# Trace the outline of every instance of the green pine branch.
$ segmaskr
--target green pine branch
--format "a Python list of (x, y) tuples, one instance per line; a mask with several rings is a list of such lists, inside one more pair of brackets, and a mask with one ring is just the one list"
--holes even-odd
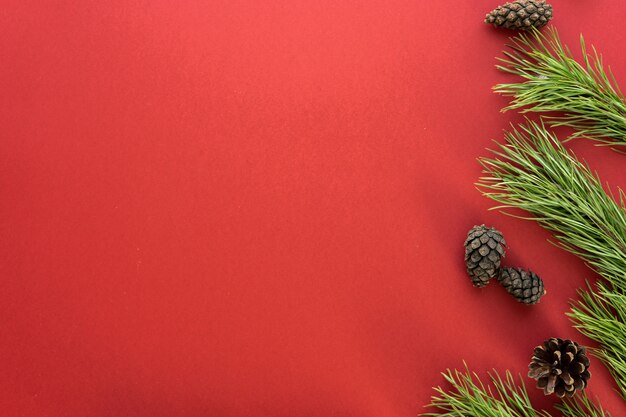
[(616, 202), (609, 192), (605, 191), (599, 178), (589, 167), (567, 151), (554, 135), (547, 131), (543, 124), (530, 122), (505, 134), (505, 143), (499, 145), (499, 149), (492, 151), (495, 157), (479, 159), (485, 174), (477, 184), (482, 193), (501, 204), (496, 209), (507, 211), (511, 208), (519, 208), (532, 214), (525, 218), (534, 220), (553, 233), (562, 247), (578, 256), (599, 273), (604, 280), (596, 290), (581, 291), (581, 300), (573, 305), (571, 316), (577, 328), (601, 345), (595, 353), (606, 365), (614, 376), (623, 397), (626, 398), (626, 210), (624, 193), (620, 190), (620, 203)]
[(584, 394), (574, 400), (567, 400), (561, 404), (557, 404), (556, 407), (563, 415), (565, 417), (611, 417), (610, 413), (606, 412), (599, 404), (596, 404), (589, 399), (586, 394)]
[(581, 300), (573, 304), (572, 311), (568, 314), (573, 321), (575, 326), (580, 332), (599, 343), (603, 347), (600, 349), (593, 349), (592, 352), (606, 364), (621, 391), (622, 397), (626, 398), (626, 339), (626, 296), (623, 292), (611, 289), (604, 282), (598, 282), (596, 291), (589, 287), (589, 291), (579, 290)]
[(535, 410), (531, 403), (522, 379), (518, 385), (511, 373), (507, 371), (503, 380), (496, 372), (489, 375), (494, 389), (485, 385), (475, 373), (471, 373), (467, 367), (464, 372), (449, 369), (442, 374), (446, 381), (451, 385), (451, 389), (447, 390), (440, 387), (433, 388), (438, 393), (431, 398), (431, 402), (427, 407), (433, 408), (433, 412), (423, 414), (423, 416), (434, 417), (551, 417), (547, 412)]
[(593, 54), (588, 54), (583, 37), (580, 38), (583, 60), (582, 65), (575, 60), (567, 47), (562, 44), (555, 28), (550, 27), (545, 35), (536, 30), (529, 34), (521, 34), (511, 39), (510, 51), (504, 51), (505, 58), (500, 58), (502, 65), (497, 65), (498, 69), (521, 77), (524, 80), (516, 83), (495, 85), (494, 89), (497, 93), (513, 97), (511, 104), (502, 111), (519, 108), (523, 112), (536, 112), (551, 113), (545, 120), (552, 126), (568, 126), (577, 130), (571, 137), (585, 137), (596, 140), (602, 144), (614, 146), (626, 146), (626, 102), (610, 70), (605, 70), (602, 58), (592, 46)]
[[(485, 385), (476, 373), (470, 372), (466, 364), (464, 371), (454, 370), (448, 370), (442, 374), (450, 387), (446, 389), (439, 387), (434, 388), (436, 394), (431, 397), (431, 402), (426, 406), (433, 411), (422, 415), (428, 417), (552, 417), (547, 411), (535, 409), (530, 400), (523, 380), (520, 375), (519, 381), (507, 370), (503, 379), (496, 371), (488, 375), (492, 386)], [(564, 417), (611, 417), (608, 413), (588, 399), (584, 392), (577, 394), (576, 399), (570, 399), (558, 406)]]

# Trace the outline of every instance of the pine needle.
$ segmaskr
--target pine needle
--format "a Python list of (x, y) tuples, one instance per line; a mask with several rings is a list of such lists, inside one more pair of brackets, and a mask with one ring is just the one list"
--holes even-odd
[(546, 120), (551, 126), (568, 126), (577, 130), (571, 138), (586, 137), (611, 146), (626, 146), (626, 102), (610, 70), (605, 70), (602, 58), (592, 46), (593, 53), (588, 55), (584, 37), (579, 37), (583, 56), (583, 64), (578, 63), (573, 57), (568, 47), (562, 44), (555, 28), (551, 26), (545, 35), (535, 29), (529, 34), (521, 34), (511, 39), (512, 44), (508, 45), (511, 51), (504, 51), (505, 58), (498, 58), (502, 65), (497, 65), (498, 69), (521, 77), (523, 81), (516, 83), (495, 85), (494, 92), (513, 97), (511, 104), (503, 110), (519, 109), (523, 112), (539, 112), (550, 113)]
[(568, 400), (563, 403), (556, 405), (556, 408), (562, 413), (564, 417), (611, 417), (610, 413), (604, 411), (600, 405), (594, 403), (584, 394), (574, 400)]
[(449, 370), (441, 374), (452, 387), (448, 391), (440, 387), (433, 388), (438, 393), (431, 398), (431, 403), (427, 406), (436, 410), (422, 416), (437, 417), (551, 417), (546, 411), (538, 411), (534, 409), (530, 401), (522, 379), (519, 386), (510, 372), (506, 372), (504, 379), (495, 372), (489, 375), (490, 379), (495, 390), (486, 386), (475, 373), (471, 373), (466, 365), (465, 371)]
[(602, 349), (593, 349), (592, 352), (606, 364), (621, 391), (622, 395), (626, 400), (626, 355), (626, 317), (626, 295), (617, 291), (609, 289), (605, 283), (599, 282), (595, 292), (589, 287), (589, 291), (579, 290), (581, 300), (573, 304), (572, 311), (568, 314), (574, 322), (574, 326), (582, 333), (600, 343)]
[(581, 291), (581, 300), (575, 304), (570, 314), (577, 328), (601, 345), (595, 353), (607, 366), (615, 378), (622, 395), (626, 400), (626, 209), (624, 203), (624, 193), (620, 190), (620, 203), (616, 202), (609, 192), (605, 191), (599, 178), (589, 167), (567, 151), (554, 135), (547, 131), (544, 125), (530, 122), (505, 134), (505, 143), (499, 145), (499, 149), (492, 151), (495, 157), (479, 159), (485, 174), (477, 184), (482, 193), (500, 204), (499, 209), (519, 208), (528, 212), (534, 217), (528, 217), (554, 233), (559, 245), (578, 256), (601, 275), (604, 281), (599, 283), (597, 290)]
[[(519, 375), (519, 381), (507, 370), (503, 378), (495, 370), (488, 375), (490, 381), (493, 388), (483, 383), (476, 373), (470, 371), (466, 364), (463, 371), (449, 369), (441, 373), (451, 388), (434, 387), (436, 394), (431, 397), (431, 402), (427, 406), (432, 412), (421, 414), (426, 417), (552, 417), (547, 411), (535, 409), (530, 400), (523, 379)], [(566, 417), (611, 417), (600, 406), (593, 403), (584, 391), (558, 405), (557, 409)]]

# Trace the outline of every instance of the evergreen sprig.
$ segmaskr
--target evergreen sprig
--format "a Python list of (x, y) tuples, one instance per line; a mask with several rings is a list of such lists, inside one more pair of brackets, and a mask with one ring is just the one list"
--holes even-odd
[[(467, 364), (463, 371), (449, 369), (441, 374), (451, 388), (434, 387), (436, 394), (431, 397), (431, 402), (426, 406), (434, 411), (422, 415), (429, 417), (552, 417), (546, 410), (538, 410), (534, 408), (529, 398), (523, 379), (519, 375), (519, 381), (507, 370), (503, 378), (495, 370), (488, 375), (491, 386), (484, 384), (477, 374), (469, 371)], [(564, 417), (611, 417), (603, 409), (592, 402), (584, 392), (556, 407), (562, 412)]]
[(610, 193), (605, 191), (599, 178), (589, 167), (567, 151), (554, 135), (547, 131), (544, 125), (530, 122), (505, 134), (505, 143), (499, 145), (499, 149), (492, 151), (495, 157), (479, 159), (486, 175), (480, 178), (478, 185), (483, 194), (501, 204), (496, 209), (520, 208), (533, 215), (525, 218), (534, 220), (553, 233), (561, 246), (581, 258), (601, 275), (604, 281), (599, 283), (597, 290), (581, 291), (581, 300), (573, 305), (571, 315), (577, 328), (601, 345), (596, 354), (607, 366), (614, 376), (623, 397), (626, 398), (626, 209), (624, 192), (619, 190), (620, 202), (616, 202)]
[(440, 387), (434, 388), (437, 394), (432, 396), (431, 402), (427, 407), (434, 408), (433, 412), (422, 414), (431, 417), (551, 417), (545, 410), (538, 411), (532, 406), (522, 379), (517, 383), (511, 373), (507, 371), (503, 379), (497, 372), (488, 374), (494, 389), (485, 385), (475, 373), (471, 373), (466, 365), (465, 371), (453, 370), (449, 369), (442, 374), (446, 381), (451, 385), (451, 389), (444, 389)]
[(573, 304), (572, 311), (568, 314), (572, 319), (576, 328), (582, 333), (600, 343), (602, 349), (593, 349), (592, 352), (605, 363), (613, 376), (624, 398), (626, 399), (626, 344), (626, 296), (623, 292), (612, 290), (603, 282), (598, 282), (595, 291), (591, 288), (587, 291), (579, 291), (581, 300)]
[(523, 82), (495, 85), (494, 90), (498, 93), (513, 97), (511, 104), (502, 111), (519, 108), (523, 112), (536, 112), (551, 113), (545, 120), (553, 126), (568, 126), (577, 130), (571, 137), (588, 137), (606, 145), (626, 146), (626, 102), (610, 70), (605, 70), (602, 58), (592, 46), (593, 54), (588, 54), (584, 39), (581, 34), (580, 40), (583, 59), (582, 65), (574, 59), (569, 49), (561, 43), (556, 28), (550, 27), (545, 35), (537, 30), (511, 38), (510, 51), (504, 51), (505, 58), (500, 58), (502, 65), (497, 65), (497, 69), (522, 77)]
[(600, 405), (593, 402), (589, 399), (587, 395), (583, 393), (584, 394), (574, 400), (567, 400), (563, 403), (556, 405), (556, 408), (562, 413), (564, 417), (609, 417), (612, 415), (605, 411)]

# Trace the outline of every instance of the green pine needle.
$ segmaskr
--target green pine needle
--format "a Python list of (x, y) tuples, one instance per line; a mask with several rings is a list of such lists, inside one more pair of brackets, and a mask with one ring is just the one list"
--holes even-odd
[(594, 349), (593, 353), (605, 363), (613, 376), (624, 398), (626, 399), (626, 355), (626, 317), (626, 295), (620, 292), (609, 289), (605, 283), (599, 282), (597, 286), (597, 290), (579, 291), (582, 300), (573, 305), (572, 310), (568, 315), (572, 318), (575, 327), (582, 333), (600, 343), (602, 349)]
[(596, 291), (581, 291), (582, 300), (573, 306), (571, 316), (577, 328), (601, 345), (595, 353), (607, 366), (614, 376), (623, 397), (626, 398), (626, 219), (625, 194), (620, 190), (620, 203), (616, 202), (608, 192), (603, 189), (600, 179), (583, 163), (567, 152), (555, 136), (546, 130), (544, 125), (530, 122), (505, 134), (505, 143), (493, 152), (495, 158), (483, 158), (479, 159), (486, 175), (480, 178), (478, 185), (483, 194), (500, 203), (499, 209), (519, 208), (531, 213), (530, 219), (535, 220), (553, 233), (561, 246), (581, 258), (604, 278)]
[(471, 373), (466, 365), (465, 371), (448, 370), (442, 374), (451, 387), (448, 391), (440, 387), (433, 388), (438, 393), (431, 398), (431, 402), (427, 407), (433, 408), (434, 412), (422, 414), (423, 416), (434, 417), (551, 417), (547, 412), (534, 410), (521, 377), (519, 386), (510, 372), (506, 372), (504, 379), (495, 372), (489, 375), (492, 384), (495, 389), (486, 386), (475, 373)]
[[(432, 412), (421, 414), (426, 417), (552, 417), (547, 411), (535, 409), (530, 400), (523, 379), (519, 375), (519, 383), (508, 370), (503, 379), (495, 370), (488, 375), (493, 388), (483, 383), (476, 373), (470, 372), (466, 364), (463, 371), (449, 369), (442, 373), (443, 377), (449, 384), (451, 388), (434, 387), (436, 394), (431, 397), (431, 402), (427, 406)], [(572, 399), (568, 399), (555, 407), (566, 417), (610, 417), (609, 413), (604, 411), (601, 406), (594, 404), (584, 392), (579, 393)]]
[(550, 27), (545, 35), (536, 30), (529, 34), (521, 34), (511, 39), (510, 52), (504, 52), (505, 58), (500, 58), (502, 65), (497, 65), (498, 69), (521, 77), (524, 81), (511, 84), (499, 84), (494, 87), (494, 91), (513, 98), (511, 104), (503, 110), (522, 109), (522, 112), (537, 112), (552, 113), (546, 120), (553, 126), (569, 126), (576, 130), (572, 137), (587, 137), (598, 141), (602, 144), (614, 146), (626, 146), (626, 102), (610, 70), (605, 70), (602, 58), (592, 46), (593, 54), (588, 55), (582, 35), (580, 39), (584, 65), (577, 62), (567, 47), (562, 44), (555, 28)]
[(611, 417), (610, 413), (603, 410), (601, 406), (594, 403), (585, 394), (576, 398), (576, 400), (568, 400), (563, 403), (556, 405), (556, 408), (562, 413), (564, 417)]

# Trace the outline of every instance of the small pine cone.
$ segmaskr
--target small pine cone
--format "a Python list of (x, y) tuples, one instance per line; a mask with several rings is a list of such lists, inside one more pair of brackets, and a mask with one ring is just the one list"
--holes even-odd
[(486, 15), (485, 23), (494, 25), (494, 27), (518, 30), (528, 30), (534, 27), (538, 29), (546, 25), (552, 18), (553, 9), (551, 5), (542, 0), (516, 0), (498, 7)]
[(500, 267), (501, 260), (505, 255), (505, 249), (506, 243), (501, 233), (494, 228), (489, 228), (484, 225), (474, 226), (468, 233), (465, 243), (465, 261), (468, 273), (474, 286), (480, 288), (485, 286), (491, 278), (496, 276)]
[(512, 295), (520, 302), (526, 304), (536, 304), (545, 293), (544, 284), (540, 277), (531, 271), (527, 271), (520, 268), (503, 268), (498, 276), (498, 280), (505, 288)]
[(537, 387), (543, 389), (545, 396), (554, 393), (561, 398), (565, 396), (572, 397), (576, 392), (585, 389), (591, 376), (589, 371), (590, 361), (586, 354), (586, 348), (571, 340), (563, 340), (559, 338), (551, 338), (535, 348), (529, 368), (528, 376), (537, 380)]

